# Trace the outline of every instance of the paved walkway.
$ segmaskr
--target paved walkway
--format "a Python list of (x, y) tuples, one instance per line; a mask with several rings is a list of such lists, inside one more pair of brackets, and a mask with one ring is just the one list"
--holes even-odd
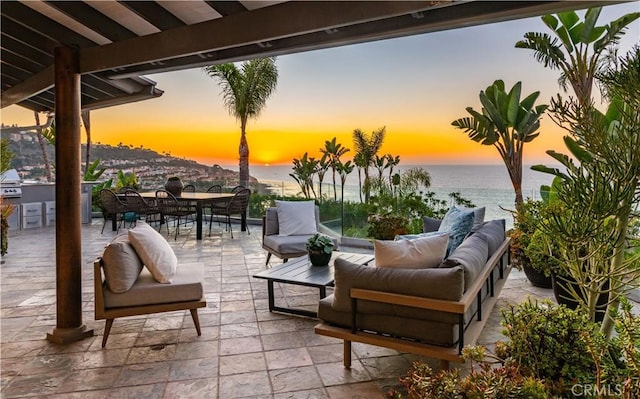
[[(47, 228), (11, 233), (8, 251), (0, 268), (1, 298), (1, 397), (74, 398), (330, 398), (383, 398), (390, 387), (399, 386), (398, 379), (417, 357), (382, 348), (354, 343), (353, 365), (350, 371), (342, 367), (342, 342), (313, 334), (315, 320), (269, 313), (267, 299), (267, 282), (250, 277), (265, 268), (265, 253), (260, 244), (260, 226), (251, 226), (252, 234), (238, 233), (233, 240), (222, 228), (200, 242), (195, 241), (195, 229), (169, 241), (181, 262), (202, 262), (205, 266), (205, 289), (208, 306), (199, 311), (203, 336), (197, 337), (189, 312), (176, 312), (116, 319), (105, 350), (100, 345), (105, 321), (94, 321), (93, 286), (93, 261), (115, 234), (107, 229), (101, 234), (102, 221), (94, 220), (94, 224), (83, 226), (83, 321), (97, 335), (67, 346), (57, 346), (46, 341), (45, 336), (55, 328), (55, 229)], [(545, 296), (550, 292), (532, 287), (521, 273), (513, 270), (498, 306), (507, 301), (519, 302), (528, 295)], [(317, 289), (285, 286), (278, 288), (277, 298), (286, 298), (286, 305), (314, 307), (317, 302)], [(494, 309), (480, 343), (491, 344), (500, 338), (499, 312)]]

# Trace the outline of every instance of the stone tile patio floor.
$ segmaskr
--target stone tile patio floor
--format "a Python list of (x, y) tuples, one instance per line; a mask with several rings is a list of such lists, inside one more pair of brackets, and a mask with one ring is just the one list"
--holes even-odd
[[(10, 233), (9, 251), (0, 267), (1, 330), (0, 328), (1, 398), (33, 397), (40, 398), (329, 398), (384, 398), (389, 387), (400, 387), (398, 378), (406, 372), (417, 356), (367, 345), (354, 343), (353, 365), (350, 371), (342, 367), (342, 341), (314, 335), (316, 320), (268, 312), (266, 281), (252, 278), (253, 274), (265, 269), (266, 252), (261, 248), (259, 226), (250, 226), (252, 233), (237, 233), (234, 239), (220, 228), (199, 242), (195, 241), (195, 230), (181, 232), (177, 240), (168, 239), (180, 262), (202, 262), (205, 266), (205, 292), (208, 305), (199, 311), (203, 336), (197, 337), (189, 312), (175, 312), (116, 319), (105, 350), (100, 346), (105, 321), (94, 321), (93, 286), (93, 261), (115, 234), (107, 229), (101, 234), (102, 221), (95, 219), (93, 225), (83, 225), (82, 263), (83, 321), (94, 332), (94, 336), (66, 346), (59, 346), (45, 341), (46, 334), (52, 332), (56, 322), (55, 271), (55, 231), (53, 227)], [(551, 292), (532, 287), (521, 272), (514, 270), (501, 294), (498, 306), (522, 300), (528, 296), (548, 297)], [(313, 308), (318, 298), (318, 289), (276, 284), (278, 297), (288, 305)], [(494, 309), (479, 343), (490, 345), (501, 337), (499, 312)], [(272, 258), (272, 266), (282, 261)]]

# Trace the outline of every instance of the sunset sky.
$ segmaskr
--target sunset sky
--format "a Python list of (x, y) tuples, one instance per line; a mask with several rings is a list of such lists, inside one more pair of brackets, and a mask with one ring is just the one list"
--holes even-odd
[[(496, 149), (472, 142), (463, 131), (452, 128), (451, 121), (468, 115), (465, 109), (468, 105), (480, 110), (478, 94), (496, 79), (502, 79), (509, 88), (518, 80), (523, 82), (523, 97), (534, 91), (542, 92), (537, 103), (547, 103), (559, 90), (557, 80), (560, 72), (547, 69), (533, 59), (533, 51), (515, 48), (514, 44), (528, 31), (548, 32), (546, 27), (538, 17), (527, 19), (283, 56), (278, 58), (279, 79), (277, 88), (258, 119), (249, 121), (247, 132), (252, 164), (291, 164), (291, 160), (306, 152), (317, 157), (324, 141), (336, 137), (346, 148), (353, 148), (351, 134), (356, 127), (368, 132), (386, 125), (387, 133), (382, 152), (401, 156), (403, 164), (454, 164), (501, 163)], [(224, 108), (218, 84), (199, 68), (150, 76), (165, 93), (157, 99), (92, 111), (92, 141), (116, 145), (120, 142), (148, 148), (208, 164), (237, 165), (239, 134), (239, 125)], [(564, 149), (561, 140), (563, 132), (546, 116), (542, 120), (541, 136), (525, 147), (525, 163), (545, 162), (550, 159), (543, 152), (548, 149)], [(2, 110), (2, 122), (6, 124), (34, 125), (33, 113), (21, 107), (12, 106)], [(604, 7), (598, 24), (604, 24), (626, 13), (640, 10), (640, 2)], [(635, 21), (621, 41), (619, 54), (623, 54), (640, 41), (640, 22)]]

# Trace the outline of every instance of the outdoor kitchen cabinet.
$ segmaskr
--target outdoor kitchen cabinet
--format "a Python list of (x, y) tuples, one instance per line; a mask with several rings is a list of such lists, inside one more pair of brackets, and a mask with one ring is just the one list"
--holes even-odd
[(44, 215), (45, 219), (45, 226), (50, 226), (55, 224), (56, 218), (56, 202), (54, 201), (45, 201), (44, 203), (45, 207), (45, 211)]
[(42, 226), (42, 202), (34, 202), (30, 203), (25, 203), (21, 204), (22, 218), (22, 229), (38, 228)]

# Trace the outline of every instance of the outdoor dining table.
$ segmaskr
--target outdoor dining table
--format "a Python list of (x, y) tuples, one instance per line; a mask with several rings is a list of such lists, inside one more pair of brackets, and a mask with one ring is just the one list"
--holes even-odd
[[(202, 240), (203, 207), (204, 204), (217, 203), (222, 203), (226, 204), (235, 195), (232, 193), (217, 193), (195, 192), (182, 192), (180, 196), (176, 198), (177, 200), (196, 204), (196, 236), (197, 240)], [(151, 191), (149, 192), (140, 192), (141, 196), (146, 199), (156, 199), (156, 191)], [(246, 215), (242, 214), (242, 225), (243, 229), (246, 228)]]

